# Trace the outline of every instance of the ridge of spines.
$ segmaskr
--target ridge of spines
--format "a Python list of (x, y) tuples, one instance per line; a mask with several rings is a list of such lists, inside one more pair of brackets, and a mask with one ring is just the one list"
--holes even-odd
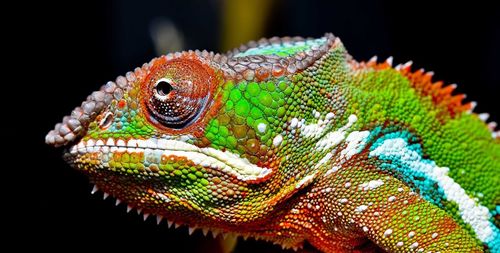
[[(191, 225), (177, 220), (169, 219), (158, 213), (150, 212), (139, 207), (130, 204), (126, 204), (126, 213), (130, 213), (134, 209), (136, 211), (138, 216), (142, 216), (142, 219), (145, 223), (149, 217), (155, 217), (155, 221), (156, 225), (160, 225), (165, 219), (166, 223), (168, 229), (172, 228), (177, 229), (186, 227), (189, 235), (191, 235), (198, 230), (205, 236), (208, 236), (209, 232), (211, 232), (211, 234), (214, 239), (220, 236), (224, 239), (231, 237), (237, 239), (240, 237), (245, 240), (249, 238), (253, 238), (257, 240), (261, 240), (271, 242), (282, 247), (284, 249), (291, 249), (296, 251), (304, 246), (302, 245), (290, 245), (284, 244), (274, 241), (269, 240), (269, 238), (263, 237), (249, 232), (239, 233), (232, 232), (219, 228), (212, 228), (203, 226)], [(121, 205), (122, 201), (116, 197), (100, 189), (94, 184), (90, 194), (94, 195), (99, 192), (102, 192), (104, 200), (110, 197), (117, 199), (116, 200), (115, 206)]]
[(427, 96), (431, 97), (433, 102), (436, 107), (440, 108), (452, 118), (454, 118), (462, 113), (473, 113), (477, 115), (477, 117), (483, 121), (491, 132), (493, 138), (500, 138), (500, 130), (496, 130), (497, 124), (495, 121), (488, 122), (483, 113), (475, 113), (474, 109), (477, 105), (476, 101), (464, 102), (467, 94), (453, 94), (457, 87), (457, 85), (453, 83), (446, 86), (443, 81), (433, 81), (434, 72), (430, 71), (426, 71), (422, 68), (415, 71), (411, 69), (413, 62), (409, 61), (403, 64), (399, 64), (392, 68), (393, 56), (389, 57), (383, 62), (377, 62), (377, 56), (374, 56), (366, 62), (357, 62), (351, 65), (355, 70), (359, 69), (372, 68), (378, 70), (390, 69), (391, 68), (399, 72), (404, 76), (409, 79), (412, 86), (421, 96)]

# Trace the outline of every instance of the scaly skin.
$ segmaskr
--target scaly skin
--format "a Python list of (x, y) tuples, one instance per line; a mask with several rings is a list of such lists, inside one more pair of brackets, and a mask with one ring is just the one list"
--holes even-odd
[(159, 57), (114, 82), (110, 82), (89, 97), (46, 136), (47, 144), (66, 147), (64, 158), (75, 168), (85, 173), (98, 188), (135, 208), (193, 228), (255, 237), (293, 248), (301, 247), (305, 240), (323, 252), (357, 252), (376, 247), (393, 252), (500, 252), (498, 221), (500, 197), (500, 141), (492, 123), (486, 124), (480, 119), (486, 116), (473, 113), (473, 103), (462, 104), (463, 95), (451, 95), (454, 87), (431, 82), (432, 73), (422, 71), (410, 72), (410, 63), (391, 68), (391, 58), (382, 63), (357, 62), (350, 57), (338, 38), (328, 34), (321, 39), (275, 38), (250, 43), (223, 55), (197, 51), (182, 52)]

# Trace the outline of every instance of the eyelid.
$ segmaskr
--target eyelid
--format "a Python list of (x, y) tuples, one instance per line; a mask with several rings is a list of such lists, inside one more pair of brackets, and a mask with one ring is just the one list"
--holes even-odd
[[(166, 60), (166, 62), (159, 62), (149, 75), (147, 81), (142, 84), (141, 91), (143, 95), (141, 101), (150, 122), (162, 130), (167, 131), (178, 131), (189, 128), (205, 115), (207, 105), (209, 104), (211, 96), (217, 85), (217, 80), (215, 72), (209, 66), (202, 62), (195, 59), (181, 59)], [(171, 86), (167, 88), (167, 82)]]

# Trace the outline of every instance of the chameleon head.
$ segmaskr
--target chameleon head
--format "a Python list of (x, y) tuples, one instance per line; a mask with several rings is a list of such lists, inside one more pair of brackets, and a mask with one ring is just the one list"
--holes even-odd
[[(176, 222), (198, 227), (227, 228), (246, 223), (245, 229), (252, 229), (247, 225), (264, 217), (268, 218), (274, 207), (299, 189), (295, 185), (302, 174), (295, 178), (290, 171), (282, 171), (280, 164), (284, 162), (287, 150), (283, 121), (275, 119), (288, 118), (286, 95), (291, 93), (291, 74), (307, 64), (295, 65), (271, 56), (267, 58), (254, 56), (235, 57), (204, 52), (190, 51), (162, 56), (108, 83), (89, 97), (46, 136), (46, 142), (56, 147), (65, 146), (64, 158), (72, 166), (86, 174), (99, 189), (135, 208), (141, 209), (146, 213), (160, 215)], [(326, 44), (314, 50), (318, 56), (327, 50), (331, 43), (324, 43), (325, 39), (320, 42)]]

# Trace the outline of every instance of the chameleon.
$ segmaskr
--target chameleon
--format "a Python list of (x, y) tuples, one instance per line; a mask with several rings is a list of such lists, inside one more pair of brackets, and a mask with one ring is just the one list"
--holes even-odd
[(165, 219), (169, 225), (189, 226), (189, 233), (199, 229), (205, 234), (229, 234), (269, 241), (288, 249), (301, 249), (306, 242), (322, 252), (500, 252), (500, 135), (495, 122), (487, 122), (488, 114), (473, 112), (476, 102), (464, 102), (464, 94), (453, 94), (456, 86), (433, 80), (433, 73), (422, 69), (412, 70), (412, 62), (393, 66), (392, 57), (380, 62), (373, 58), (367, 61), (357, 61), (350, 56), (338, 37), (327, 33), (321, 38), (277, 37), (250, 42), (224, 54), (195, 50), (171, 53), (159, 57), (107, 83), (93, 93), (50, 131), (44, 140), (51, 146), (64, 148), (63, 158), (69, 165), (88, 176), (97, 190), (143, 212), (145, 220), (149, 215), (156, 215), (158, 223)]

